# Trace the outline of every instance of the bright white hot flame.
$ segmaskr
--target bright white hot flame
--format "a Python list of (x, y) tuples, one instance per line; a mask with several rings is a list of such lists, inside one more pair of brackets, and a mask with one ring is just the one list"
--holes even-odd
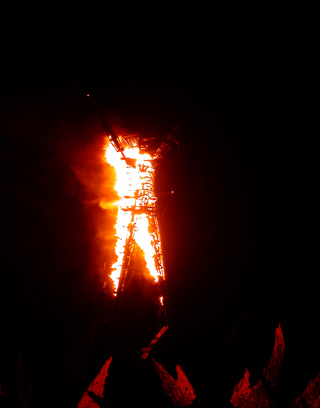
[(161, 275), (163, 279), (163, 267), (160, 238), (158, 231), (158, 225), (155, 219), (155, 203), (156, 201), (154, 189), (154, 169), (152, 163), (152, 157), (146, 153), (140, 153), (139, 148), (126, 148), (124, 152), (127, 158), (135, 160), (134, 166), (129, 165), (113, 147), (110, 143), (106, 148), (105, 159), (115, 169), (116, 175), (115, 190), (119, 197), (119, 201), (114, 204), (117, 206), (117, 219), (115, 227), (116, 242), (115, 251), (117, 258), (116, 262), (112, 266), (112, 272), (110, 276), (117, 289), (122, 268), (125, 261), (124, 256), (126, 243), (132, 231), (134, 239), (144, 253), (145, 258), (148, 270), (155, 280), (156, 283)]

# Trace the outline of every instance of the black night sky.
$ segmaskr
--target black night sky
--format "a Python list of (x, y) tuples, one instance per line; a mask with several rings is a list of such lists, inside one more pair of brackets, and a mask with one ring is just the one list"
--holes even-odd
[[(74, 407), (117, 343), (110, 323), (112, 302), (102, 295), (104, 262), (110, 262), (112, 238), (102, 235), (112, 231), (112, 219), (97, 203), (106, 194), (103, 182), (110, 182), (110, 175), (101, 159), (104, 133), (99, 119), (86, 98), (87, 91), (92, 94), (105, 112), (114, 112), (120, 116), (129, 132), (155, 137), (160, 142), (180, 122), (179, 146), (168, 152), (161, 165), (157, 181), (169, 304), (169, 330), (154, 349), (152, 356), (174, 376), (176, 363), (184, 370), (204, 406), (227, 407), (234, 388), (248, 367), (254, 386), (271, 355), (276, 327), (281, 323), (286, 346), (281, 378), (281, 392), (286, 402), (296, 398), (319, 372), (318, 301), (310, 235), (301, 232), (302, 217), (310, 217), (301, 198), (303, 177), (297, 166), (305, 159), (289, 128), (296, 119), (289, 108), (293, 98), (292, 77), (282, 51), (263, 42), (244, 49), (241, 45), (221, 51), (209, 40), (203, 45), (188, 40), (178, 43), (137, 46), (132, 44), (98, 53), (81, 49), (72, 53), (18, 51), (18, 57), (6, 61), (1, 96), (1, 253), (1, 330), (0, 377), (3, 395), (9, 406), (22, 406), (18, 394), (18, 373), (23, 371), (23, 387), (30, 385), (33, 394), (26, 407)], [(120, 382), (114, 384), (110, 399), (116, 406), (139, 406), (143, 381), (126, 367)], [(139, 278), (132, 286), (128, 301), (132, 300), (128, 331), (139, 346), (150, 342), (149, 325), (142, 324), (141, 312), (148, 303), (138, 300)], [(167, 406), (168, 402), (154, 383), (155, 403), (152, 399), (150, 388), (140, 406)], [(134, 364), (130, 352), (124, 351), (122, 365)]]

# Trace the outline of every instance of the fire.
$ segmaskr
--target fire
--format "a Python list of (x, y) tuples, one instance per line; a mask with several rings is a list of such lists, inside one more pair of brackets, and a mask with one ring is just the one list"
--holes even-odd
[(114, 285), (116, 294), (123, 289), (123, 282), (129, 267), (133, 247), (136, 243), (143, 251), (147, 268), (156, 283), (164, 280), (164, 270), (158, 221), (156, 207), (156, 197), (154, 188), (155, 170), (153, 157), (146, 153), (140, 151), (139, 147), (127, 144), (124, 148), (122, 155), (116, 150), (111, 142), (107, 142), (105, 157), (106, 161), (115, 169), (116, 179), (114, 188), (120, 199), (114, 204), (117, 208), (117, 218), (115, 226), (116, 243), (115, 247), (116, 261), (112, 266), (112, 271), (110, 276)]

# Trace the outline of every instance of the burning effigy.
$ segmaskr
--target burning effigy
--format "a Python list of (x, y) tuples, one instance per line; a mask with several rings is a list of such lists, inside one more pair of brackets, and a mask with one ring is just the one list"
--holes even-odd
[(164, 307), (164, 294), (163, 283), (165, 279), (165, 274), (158, 218), (157, 201), (154, 184), (156, 167), (160, 157), (160, 150), (153, 156), (143, 150), (147, 149), (141, 142), (141, 138), (134, 136), (125, 137), (109, 135), (105, 153), (106, 161), (114, 168), (116, 176), (115, 189), (119, 197), (119, 201), (113, 204), (117, 207), (117, 219), (115, 227), (116, 242), (115, 251), (117, 259), (112, 268), (111, 278), (114, 286), (114, 294), (119, 297), (122, 295), (128, 279), (128, 273), (134, 248), (137, 244), (143, 252), (148, 270), (158, 287), (160, 305)]

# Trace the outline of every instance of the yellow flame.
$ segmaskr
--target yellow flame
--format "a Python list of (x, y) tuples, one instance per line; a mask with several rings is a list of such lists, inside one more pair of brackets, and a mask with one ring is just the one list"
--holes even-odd
[(115, 204), (117, 208), (117, 220), (115, 226), (116, 243), (115, 247), (115, 251), (117, 258), (116, 262), (112, 265), (112, 271), (110, 276), (116, 289), (117, 288), (124, 260), (124, 254), (126, 242), (130, 235), (130, 226), (133, 228), (134, 240), (142, 250), (145, 257), (147, 268), (156, 283), (161, 275), (164, 279), (160, 238), (157, 220), (155, 216), (155, 205), (156, 199), (154, 189), (154, 169), (151, 156), (146, 153), (140, 153), (139, 148), (131, 148), (127, 147), (124, 152), (127, 159), (134, 159), (135, 166), (133, 167), (125, 161), (109, 142), (106, 147), (105, 157), (107, 162), (115, 169), (116, 179), (114, 188), (120, 198)]

